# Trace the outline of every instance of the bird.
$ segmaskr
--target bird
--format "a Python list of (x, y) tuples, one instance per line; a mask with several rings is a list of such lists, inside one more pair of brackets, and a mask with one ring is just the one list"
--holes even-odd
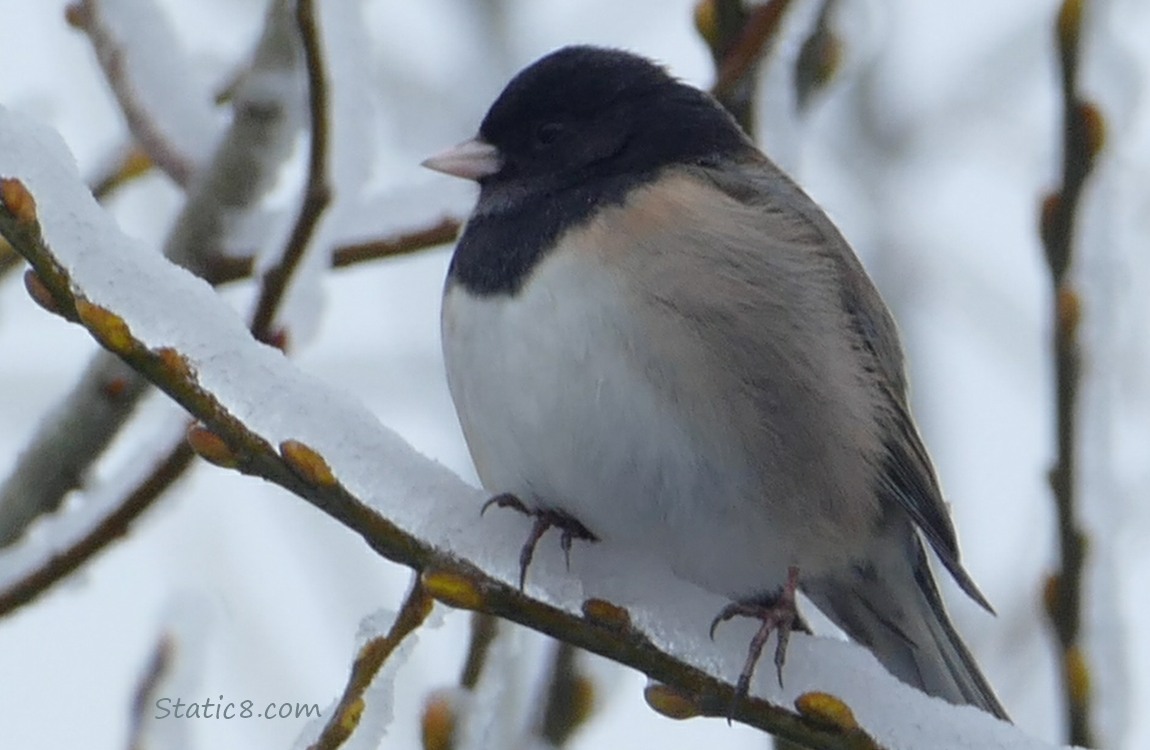
[(549, 53), (514, 76), (484, 115), (476, 136), (422, 162), (432, 170), (478, 182), (478, 198), (454, 248), (442, 293), (441, 338), (448, 386), (473, 463), (493, 505), (513, 507), (535, 518), (519, 557), (521, 588), (537, 541), (554, 526), (568, 555), (575, 540), (627, 545), (667, 565), (675, 575), (729, 600), (712, 625), (743, 615), (761, 620), (733, 694), (745, 697), (760, 651), (774, 631), (780, 683), (789, 632), (807, 628), (794, 603), (797, 590), (902, 681), (954, 704), (969, 704), (1009, 722), (1007, 713), (952, 623), (930, 568), (924, 541), (966, 595), (994, 612), (963, 566), (948, 506), (910, 410), (903, 352), (895, 322), (857, 256), (821, 208), (758, 148), (710, 94), (681, 81), (649, 58), (616, 49), (575, 44)]

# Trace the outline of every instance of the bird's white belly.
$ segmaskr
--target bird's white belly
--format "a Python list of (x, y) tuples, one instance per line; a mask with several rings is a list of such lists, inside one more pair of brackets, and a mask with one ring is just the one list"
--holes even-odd
[(443, 342), (449, 385), (478, 474), (488, 491), (514, 493), (528, 505), (560, 509), (573, 516), (606, 543), (621, 543), (664, 558), (681, 576), (715, 592), (736, 598), (775, 590), (799, 555), (792, 541), (775, 532), (758, 482), (749, 469), (743, 447), (723, 438), (723, 425), (692, 424), (643, 372), (644, 340), (610, 273), (573, 253), (556, 253), (544, 260), (518, 296), (475, 297), (457, 285), (447, 289), (443, 309)]

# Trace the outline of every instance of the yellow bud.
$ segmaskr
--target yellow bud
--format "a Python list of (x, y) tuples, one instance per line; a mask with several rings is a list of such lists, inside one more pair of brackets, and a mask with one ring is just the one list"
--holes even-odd
[(194, 375), (193, 369), (189, 361), (180, 352), (173, 348), (169, 347), (163, 347), (155, 351), (163, 367), (170, 373), (185, 381), (189, 381), (193, 379)]
[(330, 467), (320, 454), (302, 442), (294, 440), (285, 440), (280, 445), (280, 452), (285, 461), (294, 472), (303, 479), (316, 486), (323, 487), (333, 487), (338, 483)]
[(1069, 649), (1065, 656), (1066, 683), (1068, 687), (1070, 696), (1074, 703), (1081, 706), (1085, 704), (1090, 695), (1091, 685), (1089, 670), (1080, 646), (1074, 646)]
[(449, 696), (443, 693), (435, 693), (426, 701), (421, 719), (421, 743), (424, 750), (451, 750), (454, 746), (454, 734), (456, 726), (456, 714), (454, 706)]
[(1064, 0), (1059, 10), (1057, 21), (1057, 28), (1060, 44), (1065, 51), (1076, 46), (1081, 28), (1082, 14), (1083, 7), (1082, 0)]
[(483, 603), (483, 596), (479, 588), (474, 580), (458, 573), (447, 571), (425, 570), (421, 575), (421, 583), (428, 594), (449, 606), (476, 611)]
[(649, 706), (658, 713), (671, 719), (682, 720), (699, 716), (703, 714), (697, 702), (689, 696), (671, 686), (659, 683), (650, 683), (644, 690), (644, 697)]
[(1093, 159), (1104, 147), (1106, 138), (1106, 125), (1104, 116), (1098, 107), (1088, 102), (1079, 102), (1076, 108), (1076, 115), (1080, 120), (1087, 151)]
[(60, 310), (52, 293), (45, 284), (37, 272), (32, 269), (28, 269), (25, 273), (23, 277), (25, 288), (31, 298), (39, 305), (46, 310), (59, 315)]
[(185, 439), (195, 453), (209, 462), (225, 468), (235, 468), (239, 463), (239, 458), (222, 437), (200, 424), (192, 424), (186, 432)]
[(358, 697), (341, 712), (338, 720), (340, 728), (342, 729), (349, 735), (356, 729), (364, 711), (365, 703), (363, 697)]
[(840, 699), (828, 693), (820, 692), (808, 692), (799, 696), (795, 701), (795, 707), (803, 716), (823, 726), (845, 732), (852, 732), (860, 728), (850, 708)]
[(1073, 333), (1077, 328), (1081, 318), (1081, 298), (1075, 291), (1063, 283), (1058, 289), (1057, 294), (1058, 324), (1062, 330)]
[(0, 204), (20, 223), (36, 222), (36, 203), (33, 197), (20, 180), (12, 178), (0, 178)]
[(119, 316), (106, 309), (81, 298), (76, 300), (76, 310), (81, 321), (104, 347), (117, 354), (126, 354), (131, 352), (136, 346), (126, 322)]
[(582, 605), (582, 613), (586, 619), (599, 625), (618, 631), (626, 630), (631, 627), (631, 620), (627, 610), (605, 600), (593, 598), (584, 601)]

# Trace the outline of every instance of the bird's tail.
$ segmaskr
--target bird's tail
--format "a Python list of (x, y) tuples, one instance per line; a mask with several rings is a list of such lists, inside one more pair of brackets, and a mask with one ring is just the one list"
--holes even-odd
[(803, 581), (802, 588), (819, 609), (856, 641), (866, 646), (893, 675), (929, 694), (956, 704), (970, 704), (1009, 722), (1009, 717), (949, 618), (918, 538), (914, 534), (910, 566), (904, 556), (900, 564), (854, 567), (849, 575)]

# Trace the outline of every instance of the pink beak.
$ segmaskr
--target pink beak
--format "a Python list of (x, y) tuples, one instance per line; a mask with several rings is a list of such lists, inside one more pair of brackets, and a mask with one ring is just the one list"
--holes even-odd
[(430, 169), (465, 179), (478, 180), (496, 173), (502, 168), (502, 159), (497, 148), (477, 137), (459, 144), (424, 160), (421, 165)]

